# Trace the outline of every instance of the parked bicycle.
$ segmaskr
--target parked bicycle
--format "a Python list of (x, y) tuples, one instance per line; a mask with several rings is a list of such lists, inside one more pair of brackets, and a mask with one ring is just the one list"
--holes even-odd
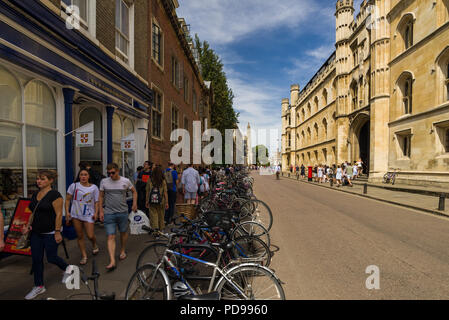
[(392, 173), (391, 171), (390, 171), (386, 173), (383, 177), (383, 183), (389, 184), (390, 182), (393, 186), (395, 184), (396, 178), (400, 170), (401, 169), (393, 169)]
[[(168, 238), (165, 251), (160, 261), (156, 264), (146, 264), (137, 270), (133, 275), (127, 287), (125, 298), (127, 300), (169, 300), (173, 299), (173, 285), (180, 285), (187, 291), (179, 297), (183, 300), (262, 300), (266, 299), (271, 300), (285, 300), (285, 296), (281, 281), (271, 270), (256, 263), (245, 263), (227, 268), (221, 268), (219, 265), (221, 257), (225, 250), (232, 246), (232, 242), (224, 243), (213, 243), (211, 246), (218, 249), (218, 255), (216, 263), (208, 262), (170, 249), (173, 239), (180, 235), (176, 233), (164, 234), (159, 232), (160, 235)], [(178, 267), (173, 262), (173, 258), (184, 258), (204, 265), (213, 269), (213, 274), (206, 295), (199, 290), (194, 288), (184, 277)], [(177, 281), (173, 283), (166, 272), (166, 265), (177, 277)], [(222, 275), (216, 282), (216, 274)]]

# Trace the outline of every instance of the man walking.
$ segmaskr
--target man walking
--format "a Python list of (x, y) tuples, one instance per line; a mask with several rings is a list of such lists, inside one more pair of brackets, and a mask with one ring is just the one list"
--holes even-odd
[(187, 204), (195, 204), (199, 183), (200, 185), (200, 177), (198, 171), (193, 168), (191, 163), (189, 166), (186, 170), (185, 169), (182, 175), (181, 181), (183, 188), (184, 198)]
[(178, 178), (178, 174), (176, 170), (174, 168), (174, 164), (170, 162), (169, 161), (168, 166), (168, 167), (165, 172), (165, 178), (167, 186), (168, 196), (168, 202), (169, 208), (165, 212), (165, 224), (167, 225), (171, 223), (173, 219), (176, 201), (177, 189)]
[(120, 234), (120, 240), (121, 246), (119, 259), (123, 260), (127, 258), (126, 249), (126, 245), (128, 238), (128, 207), (126, 199), (126, 195), (129, 190), (132, 191), (133, 197), (132, 211), (137, 212), (137, 192), (130, 180), (119, 175), (119, 168), (117, 164), (113, 163), (107, 165), (108, 178), (102, 179), (100, 186), (100, 195), (99, 199), (100, 215), (100, 219), (104, 224), (108, 238), (108, 250), (110, 259), (110, 263), (106, 268), (109, 272), (116, 269), (115, 253), (116, 245), (116, 230), (118, 226)]
[(146, 209), (146, 189), (147, 183), (151, 175), (151, 164), (149, 161), (145, 161), (143, 169), (141, 170), (137, 176), (136, 187), (137, 192), (138, 196), (138, 209), (144, 212), (148, 216), (149, 216), (149, 212), (147, 207)]

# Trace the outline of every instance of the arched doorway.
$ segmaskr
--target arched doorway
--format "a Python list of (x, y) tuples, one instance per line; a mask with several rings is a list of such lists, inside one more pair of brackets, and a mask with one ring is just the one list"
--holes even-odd
[(369, 114), (363, 113), (359, 113), (352, 122), (351, 127), (351, 158), (350, 156), (352, 162), (357, 161), (360, 159), (363, 161), (363, 174), (369, 174), (370, 152), (370, 119)]
[(359, 158), (362, 159), (364, 165), (363, 168), (363, 172), (368, 175), (369, 174), (370, 152), (370, 122), (368, 121), (367, 120), (360, 130), (358, 141), (359, 141)]

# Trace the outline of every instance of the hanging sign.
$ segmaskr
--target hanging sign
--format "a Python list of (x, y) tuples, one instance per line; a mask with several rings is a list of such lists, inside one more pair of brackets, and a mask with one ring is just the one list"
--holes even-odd
[(93, 147), (94, 145), (94, 123), (93, 121), (75, 130), (76, 132), (76, 146), (79, 147)]
[(135, 137), (134, 133), (133, 133), (126, 137), (121, 139), (121, 151), (122, 151), (126, 152), (135, 151)]

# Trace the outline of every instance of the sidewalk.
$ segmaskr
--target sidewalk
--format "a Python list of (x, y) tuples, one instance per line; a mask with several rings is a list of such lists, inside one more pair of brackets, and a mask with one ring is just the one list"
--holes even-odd
[[(297, 180), (296, 176), (289, 177), (285, 172), (282, 178), (287, 179), (296, 180), (300, 183), (308, 183), (342, 192), (353, 194), (364, 197), (402, 206), (413, 209), (419, 210), (438, 215), (449, 217), (449, 201), (446, 200), (445, 210), (443, 211), (438, 210), (439, 202), (439, 195), (444, 192), (447, 198), (449, 195), (446, 190), (435, 188), (424, 189), (423, 187), (417, 187), (405, 185), (383, 185), (373, 184), (363, 181), (354, 181), (353, 187), (348, 186), (340, 187), (334, 186), (330, 188), (330, 183), (316, 183), (301, 179)], [(364, 195), (364, 184), (367, 184), (367, 193)]]
[[(109, 261), (106, 242), (106, 234), (104, 228), (99, 226), (95, 226), (95, 232), (100, 252), (95, 258), (100, 275), (99, 280), (99, 292), (116, 293), (116, 299), (124, 300), (127, 285), (135, 269), (137, 258), (140, 253), (147, 244), (146, 241), (151, 240), (150, 235), (130, 235), (127, 246), (127, 251), (128, 257), (123, 261), (118, 260), (120, 244), (118, 233), (116, 238), (117, 244), (116, 252), (117, 260), (117, 269), (111, 273), (107, 273), (105, 268)], [(25, 296), (33, 287), (33, 277), (30, 273), (31, 267), (31, 257), (19, 256), (10, 256), (0, 260), (0, 300), (23, 300)], [(88, 289), (82, 282), (80, 285), (80, 290), (68, 290), (62, 282), (62, 278), (63, 272), (56, 266), (48, 263), (44, 259), (44, 280), (47, 291), (43, 294), (37, 297), (36, 300), (45, 300), (49, 297), (57, 299), (63, 299), (72, 294), (89, 293)], [(69, 256), (67, 260), (62, 246), (59, 247), (59, 256), (66, 260), (68, 264), (78, 265), (81, 257), (76, 240), (70, 240), (65, 239)], [(88, 263), (83, 268), (89, 277), (92, 271), (92, 263), (93, 257), (91, 253), (91, 247), (90, 243), (86, 241), (88, 253)], [(91, 300), (90, 296), (80, 296), (73, 299)], [(88, 283), (93, 293), (93, 281)]]

